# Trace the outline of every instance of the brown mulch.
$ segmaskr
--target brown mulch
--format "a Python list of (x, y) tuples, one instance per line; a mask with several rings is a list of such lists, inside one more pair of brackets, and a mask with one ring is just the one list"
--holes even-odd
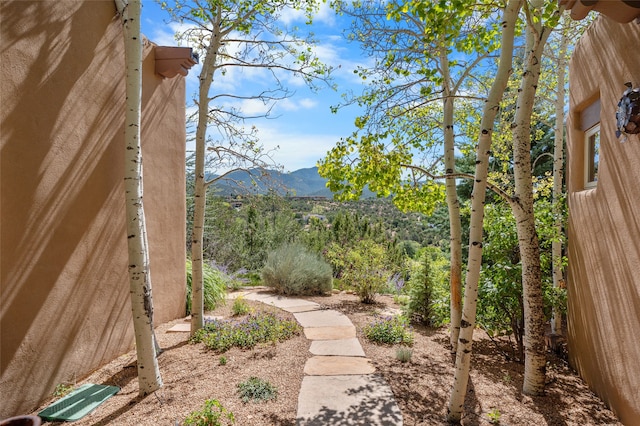
[[(160, 345), (164, 350), (159, 359), (164, 386), (154, 394), (143, 398), (138, 397), (134, 351), (121, 356), (78, 383), (94, 383), (120, 386), (121, 391), (74, 425), (178, 425), (191, 412), (202, 408), (206, 399), (218, 399), (227, 410), (234, 413), (237, 425), (294, 425), (299, 391), (310, 344), (302, 335), (281, 343), (265, 345), (251, 350), (232, 349), (225, 353), (226, 364), (221, 366), (220, 355), (205, 349), (202, 344), (189, 344), (185, 333), (165, 333), (179, 319), (157, 327), (156, 332)], [(485, 334), (477, 330), (474, 340), (471, 376), (462, 425), (491, 425), (489, 413), (500, 414), (500, 425), (622, 425), (615, 416), (569, 367), (565, 360), (550, 352), (548, 356), (548, 383), (545, 397), (530, 397), (521, 395), (523, 365), (506, 359)], [(362, 327), (388, 307), (397, 308), (390, 296), (380, 296), (374, 305), (363, 305), (351, 294), (335, 294), (329, 297), (306, 298), (346, 314), (356, 326), (359, 338), (366, 354), (390, 385), (402, 412), (405, 425), (446, 425), (446, 409), (453, 379), (453, 358), (449, 349), (447, 330), (414, 326), (415, 340), (410, 361), (404, 364), (397, 360), (395, 347), (375, 345), (367, 341), (361, 334)], [(266, 379), (278, 388), (278, 398), (274, 401), (244, 404), (238, 397), (237, 384), (252, 376)], [(274, 310), (284, 317), (293, 317), (289, 313), (255, 302), (249, 302), (255, 309)], [(208, 314), (230, 317), (231, 302)], [(52, 402), (48, 400), (38, 411)], [(50, 425), (63, 423), (43, 423)]]

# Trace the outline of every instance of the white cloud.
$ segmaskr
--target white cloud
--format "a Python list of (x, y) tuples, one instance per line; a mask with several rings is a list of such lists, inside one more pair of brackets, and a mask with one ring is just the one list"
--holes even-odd
[(332, 134), (324, 134), (292, 133), (284, 131), (277, 127), (261, 125), (258, 135), (261, 143), (266, 150), (277, 148), (273, 155), (274, 160), (279, 164), (284, 166), (285, 171), (294, 171), (303, 168), (314, 167), (318, 161), (326, 155), (327, 151), (331, 149), (340, 138), (339, 136)]
[(308, 98), (303, 98), (302, 100), (301, 98), (299, 105), (304, 109), (310, 109), (315, 108), (318, 104), (318, 102), (316, 100)]
[[(261, 117), (265, 116), (269, 113), (272, 118), (276, 118), (285, 112), (299, 112), (303, 110), (310, 110), (315, 108), (320, 104), (317, 100), (307, 97), (303, 98), (290, 97), (280, 100), (266, 102), (258, 98), (237, 100), (228, 100), (224, 102), (222, 106), (227, 110), (235, 109), (240, 111), (243, 116), (250, 117)], [(192, 112), (197, 110), (194, 106)]]
[(276, 103), (276, 109), (286, 111), (298, 111), (304, 109), (313, 109), (318, 105), (318, 101), (310, 98), (302, 98), (298, 99), (294, 97), (283, 99)]
[[(331, 26), (335, 24), (336, 20), (335, 11), (330, 7), (329, 2), (322, 2), (319, 7), (318, 11), (313, 16), (313, 22), (319, 22)], [(287, 26), (296, 23), (306, 23), (306, 18), (303, 11), (287, 8), (282, 11), (279, 20)]]
[(260, 99), (245, 99), (236, 105), (242, 112), (245, 116), (260, 116), (264, 115), (268, 113), (271, 107), (270, 103), (266, 103)]

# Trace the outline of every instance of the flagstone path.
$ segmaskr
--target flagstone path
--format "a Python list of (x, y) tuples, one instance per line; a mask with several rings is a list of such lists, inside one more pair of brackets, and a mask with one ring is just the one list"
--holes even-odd
[[(302, 299), (285, 297), (263, 292), (264, 288), (230, 293), (227, 298), (233, 299), (239, 297), (271, 305), (291, 313), (303, 328), (306, 339), (311, 340), (310, 351), (313, 356), (307, 360), (304, 369), (304, 376), (298, 398), (297, 425), (302, 426), (380, 425), (399, 426), (403, 424), (402, 415), (391, 390), (384, 378), (375, 373), (375, 368), (365, 354), (356, 335), (356, 328), (347, 316), (338, 311), (324, 309), (317, 303)], [(168, 332), (190, 332), (190, 324), (175, 324)]]
[(375, 369), (365, 354), (356, 335), (356, 329), (347, 316), (337, 311), (322, 309), (319, 304), (302, 299), (284, 297), (262, 292), (246, 291), (230, 294), (231, 299), (242, 295), (245, 299), (265, 303), (292, 313), (303, 328), (305, 337), (311, 341), (310, 351), (313, 356), (309, 358), (304, 368), (304, 375), (298, 399), (297, 426), (328, 425), (389, 425), (397, 426), (403, 424), (402, 415), (390, 388), (384, 379), (375, 373)]

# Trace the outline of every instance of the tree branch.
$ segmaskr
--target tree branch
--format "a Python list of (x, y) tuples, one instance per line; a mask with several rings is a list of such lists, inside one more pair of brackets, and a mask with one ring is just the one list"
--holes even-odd
[[(420, 166), (406, 164), (402, 164), (401, 166), (410, 170), (414, 170), (418, 171), (422, 173), (427, 177), (433, 180), (441, 180), (449, 178), (460, 178), (474, 180), (475, 176), (471, 174), (467, 173), (456, 173), (440, 175), (436, 175), (430, 172), (426, 169)], [(513, 205), (516, 201), (510, 195), (496, 185), (492, 183), (487, 180), (487, 187), (495, 193), (506, 201), (509, 205)]]

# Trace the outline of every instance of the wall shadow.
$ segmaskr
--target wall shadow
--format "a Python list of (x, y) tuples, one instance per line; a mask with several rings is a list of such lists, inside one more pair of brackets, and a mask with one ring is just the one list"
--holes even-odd
[[(61, 382), (72, 382), (131, 348), (133, 340), (128, 283), (123, 181), (125, 73), (121, 22), (115, 18), (115, 3), (107, 1), (7, 1), (0, 2), (2, 33), (0, 40), (0, 59), (3, 108), (0, 112), (0, 200), (2, 207), (0, 278), (0, 320), (1, 342), (0, 370), (1, 418), (31, 410)], [(153, 206), (164, 205), (157, 215), (149, 215), (146, 222), (153, 230), (149, 240), (161, 242), (152, 250), (151, 261), (159, 264), (160, 298), (164, 321), (184, 314), (184, 225), (184, 181), (184, 154), (184, 111), (184, 81), (165, 82), (154, 74), (153, 50), (147, 44), (143, 90), (143, 118), (148, 121), (141, 131), (151, 136), (143, 143), (151, 155), (145, 171), (151, 188), (144, 193)]]

